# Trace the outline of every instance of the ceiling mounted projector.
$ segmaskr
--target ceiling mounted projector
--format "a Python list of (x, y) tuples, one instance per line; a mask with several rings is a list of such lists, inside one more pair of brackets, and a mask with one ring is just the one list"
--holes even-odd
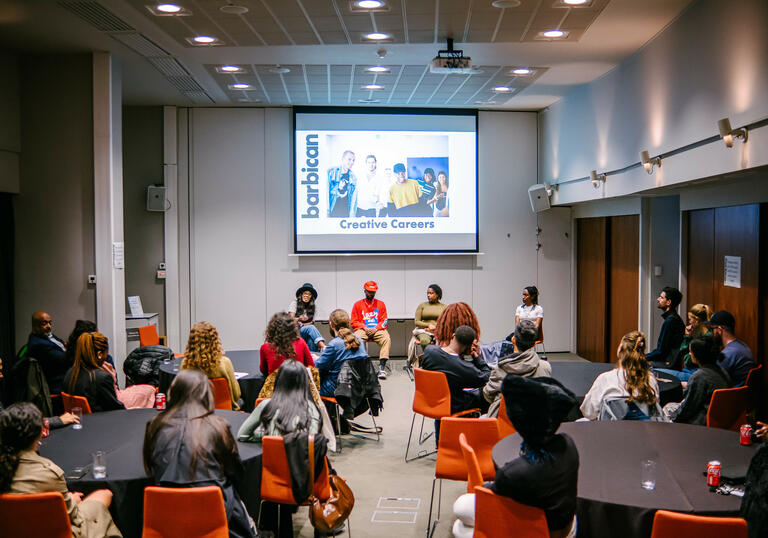
[(443, 74), (473, 74), (479, 72), (472, 68), (471, 58), (463, 56), (463, 50), (453, 50), (453, 38), (447, 38), (447, 49), (438, 51), (438, 55), (430, 62), (430, 73)]

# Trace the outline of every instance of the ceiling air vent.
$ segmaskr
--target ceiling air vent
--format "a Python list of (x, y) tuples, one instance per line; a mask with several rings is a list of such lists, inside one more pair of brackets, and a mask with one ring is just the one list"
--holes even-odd
[(105, 32), (121, 32), (132, 31), (135, 29), (115, 15), (110, 11), (94, 1), (68, 1), (64, 0), (58, 2), (59, 5), (75, 14), (99, 30)]
[(188, 71), (180, 63), (177, 59), (170, 57), (155, 58), (151, 57), (147, 59), (155, 66), (155, 68), (167, 77), (180, 77), (189, 76)]
[(110, 34), (113, 38), (121, 42), (136, 52), (145, 57), (169, 56), (170, 53), (143, 35), (135, 32), (130, 32), (128, 33), (116, 33)]

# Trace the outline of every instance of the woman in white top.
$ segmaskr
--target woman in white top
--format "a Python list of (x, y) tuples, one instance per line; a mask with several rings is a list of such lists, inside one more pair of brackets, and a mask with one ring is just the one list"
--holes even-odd
[(543, 309), (538, 303), (539, 292), (536, 286), (528, 286), (523, 289), (522, 294), (522, 299), (523, 303), (517, 307), (515, 314), (515, 327), (519, 324), (520, 320), (527, 319), (533, 321), (536, 325), (537, 330), (540, 330), (543, 317)]
[(599, 418), (603, 402), (608, 399), (619, 398), (626, 398), (627, 403), (634, 403), (645, 416), (651, 416), (657, 410), (659, 389), (657, 380), (652, 373), (645, 357), (646, 341), (645, 335), (639, 331), (632, 331), (622, 338), (617, 350), (617, 368), (599, 375), (586, 395), (580, 408), (584, 417), (591, 420), (595, 420)]

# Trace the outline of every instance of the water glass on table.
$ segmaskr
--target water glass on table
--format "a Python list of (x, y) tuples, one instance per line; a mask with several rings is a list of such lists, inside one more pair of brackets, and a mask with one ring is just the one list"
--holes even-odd
[(71, 409), (71, 413), (76, 416), (78, 420), (72, 425), (73, 429), (77, 430), (82, 429), (83, 425), (82, 424), (82, 408), (78, 407), (72, 407)]
[(93, 453), (92, 468), (93, 475), (94, 479), (103, 479), (107, 477), (106, 455), (104, 451), (97, 451)]
[(656, 464), (655, 460), (648, 459), (641, 462), (641, 485), (643, 489), (650, 490), (654, 490), (656, 482)]

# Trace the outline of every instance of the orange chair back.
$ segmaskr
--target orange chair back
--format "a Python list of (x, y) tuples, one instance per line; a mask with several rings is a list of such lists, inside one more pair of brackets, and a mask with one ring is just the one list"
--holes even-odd
[(459, 435), (463, 433), (469, 445), (473, 448), (484, 480), (492, 480), (495, 476), (495, 470), (491, 454), (492, 449), (498, 440), (498, 428), (496, 419), (452, 418), (446, 417), (441, 419), (435, 475), (436, 478), (466, 481), (468, 477), (467, 468), (459, 441)]
[(761, 364), (749, 371), (746, 380), (746, 385), (749, 389), (750, 393), (750, 411), (758, 411), (759, 404), (762, 393), (762, 371), (763, 365)]
[(218, 486), (183, 488), (147, 487), (144, 491), (143, 538), (188, 538), (193, 536), (203, 538), (229, 538), (227, 519), (222, 492)]
[(549, 532), (544, 511), (538, 508), (521, 504), (508, 497), (497, 495), (487, 488), (477, 487), (475, 491), (475, 517), (474, 538), (505, 538), (512, 536), (519, 538), (549, 538)]
[(214, 407), (217, 409), (228, 410), (232, 410), (232, 401), (228, 382), (226, 378), (220, 377), (222, 378), (214, 378), (209, 380), (212, 388), (214, 399)]
[(726, 389), (718, 389), (713, 392), (707, 414), (707, 426), (712, 427), (738, 431), (740, 426), (747, 421), (746, 413), (749, 407), (750, 399), (750, 393), (747, 385), (742, 387)]
[(414, 369), (415, 392), (413, 402), (413, 411), (430, 418), (440, 418), (450, 416), (450, 392), (446, 376), (441, 372), (434, 372), (418, 368)]
[(654, 518), (651, 538), (720, 538), (724, 536), (731, 538), (747, 538), (747, 524), (745, 520), (740, 518), (698, 516), (662, 510), (658, 510)]
[(544, 321), (542, 317), (541, 322), (538, 331), (538, 337), (534, 345), (542, 344), (544, 341), (543, 323)]
[[(283, 438), (278, 436), (264, 436), (262, 440), (262, 464), (261, 487), (261, 500), (284, 504), (296, 505), (291, 486), (291, 478), (290, 469), (285, 451)], [(318, 498), (324, 500), (330, 498), (330, 488), (327, 462), (324, 462), (323, 468), (313, 487), (313, 493)]]
[(65, 411), (69, 413), (73, 407), (80, 407), (82, 411), (82, 414), (91, 414), (92, 412), (88, 401), (84, 396), (71, 395), (67, 393), (63, 392), (61, 394), (63, 406)]
[(474, 450), (469, 444), (464, 433), (459, 434), (459, 442), (468, 472), (467, 489), (467, 493), (473, 493), (475, 487), (482, 486), (484, 482), (482, 476), (482, 472)]
[(62, 494), (58, 492), (46, 492), (42, 493), (18, 494), (0, 494), (0, 520), (2, 528), (0, 535), (18, 538), (35, 538), (43, 536), (47, 538), (69, 538), (73, 536), (70, 522)]
[(159, 345), (160, 341), (156, 325), (149, 325), (143, 326), (138, 328), (140, 346)]
[(499, 407), (497, 421), (498, 419), (499, 437), (500, 439), (508, 436), (517, 432), (517, 431), (507, 415), (504, 397), (501, 395), (500, 403)]

